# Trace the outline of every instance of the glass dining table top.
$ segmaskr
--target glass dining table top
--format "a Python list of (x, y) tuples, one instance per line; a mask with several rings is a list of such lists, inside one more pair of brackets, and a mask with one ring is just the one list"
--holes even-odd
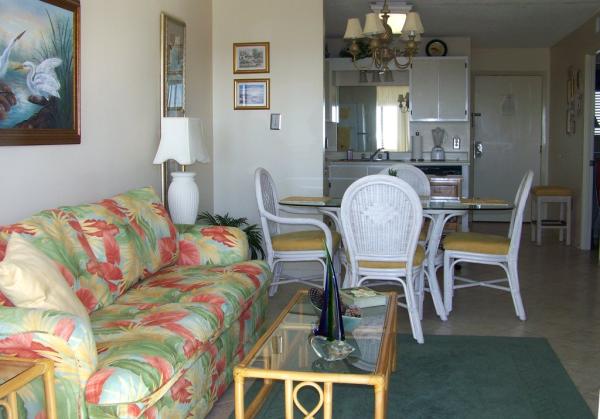
[[(438, 199), (434, 197), (422, 196), (420, 199), (424, 210), (446, 210), (450, 211), (471, 210), (508, 210), (513, 208), (513, 203), (502, 199), (486, 198)], [(294, 196), (290, 196), (280, 200), (279, 203), (285, 205), (305, 207), (326, 208), (337, 208), (341, 207), (342, 198), (320, 197)]]

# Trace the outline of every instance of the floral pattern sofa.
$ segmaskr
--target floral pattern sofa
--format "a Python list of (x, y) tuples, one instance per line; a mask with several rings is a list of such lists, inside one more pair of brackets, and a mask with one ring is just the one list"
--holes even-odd
[[(205, 226), (174, 226), (152, 188), (142, 188), (97, 203), (43, 211), (21, 222), (0, 229), (0, 260), (4, 258), (8, 237), (16, 233), (27, 239), (54, 261), (90, 314), (92, 331), (77, 317), (63, 312), (16, 308), (0, 292), (0, 355), (30, 358), (45, 357), (55, 361), (56, 392), (59, 418), (163, 418), (204, 417), (232, 380), (233, 367), (243, 356), (261, 332), (267, 301), (267, 291), (272, 275), (265, 262), (248, 260), (248, 244), (244, 233), (236, 228)], [(43, 383), (39, 379), (18, 393), (20, 417), (44, 418)]]

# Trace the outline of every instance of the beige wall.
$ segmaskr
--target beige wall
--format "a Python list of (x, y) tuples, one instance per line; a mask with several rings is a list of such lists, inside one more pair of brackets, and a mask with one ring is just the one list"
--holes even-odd
[[(160, 110), (160, 55), (159, 50), (160, 12), (164, 11), (187, 22), (188, 33), (187, 61), (188, 65), (188, 112), (190, 116), (201, 116), (205, 121), (211, 134), (211, 8), (209, 0), (82, 0), (82, 64), (81, 87), (82, 143), (78, 145), (24, 147), (0, 147), (0, 165), (3, 174), (0, 178), (0, 225), (17, 221), (39, 210), (67, 204), (75, 204), (99, 199), (134, 187), (153, 185), (160, 192), (160, 169), (152, 164), (159, 138)], [(198, 180), (201, 190), (202, 208), (211, 210), (212, 196), (212, 174), (209, 166), (201, 168)]]
[[(296, 194), (320, 195), (323, 187), (323, 133), (324, 129), (323, 84), (323, 0), (253, 0), (219, 0), (213, 2), (214, 176), (215, 211), (249, 218), (255, 222), (258, 216), (254, 190), (253, 175), (256, 168), (261, 165), (271, 172), (275, 179), (281, 195)], [(271, 73), (245, 76), (234, 75), (232, 71), (232, 43), (253, 41), (270, 41)], [(271, 110), (233, 111), (233, 78), (253, 78), (271, 78)], [(282, 113), (282, 131), (271, 131), (269, 127), (270, 113)], [(290, 24), (290, 15), (297, 24)]]
[(552, 47), (551, 52), (551, 97), (550, 120), (549, 179), (551, 183), (563, 185), (572, 188), (575, 192), (574, 200), (575, 210), (574, 243), (580, 245), (581, 205), (583, 172), (585, 163), (583, 125), (583, 113), (577, 117), (576, 124), (577, 130), (575, 135), (566, 135), (566, 104), (567, 76), (569, 65), (582, 71), (581, 80), (585, 80), (585, 55), (594, 54), (600, 50), (600, 35), (595, 32), (596, 19), (599, 13), (574, 32)]

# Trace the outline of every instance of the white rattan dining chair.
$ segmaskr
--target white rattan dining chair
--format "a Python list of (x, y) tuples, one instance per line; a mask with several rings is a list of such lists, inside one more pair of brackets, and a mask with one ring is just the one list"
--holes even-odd
[(417, 244), (423, 219), (423, 211), (419, 197), (408, 183), (395, 177), (382, 175), (372, 175), (357, 180), (347, 189), (342, 199), (341, 210), (341, 218), (349, 259), (349, 266), (352, 287), (382, 281), (403, 286), (406, 303), (398, 303), (408, 310), (413, 336), (419, 343), (424, 343), (418, 306), (418, 296), (416, 292), (423, 280), (425, 252), (423, 247)]
[[(452, 233), (445, 238), (443, 244), (444, 250), (444, 302), (447, 313), (451, 312), (453, 305), (453, 295), (455, 289), (479, 286), (507, 291), (511, 293), (516, 313), (519, 319), (526, 320), (526, 315), (521, 296), (518, 273), (518, 256), (523, 220), (523, 215), (533, 178), (533, 171), (528, 171), (523, 178), (517, 191), (512, 212), (510, 225), (507, 236), (475, 233)], [(500, 266), (507, 274), (507, 278), (483, 281), (454, 277), (454, 266), (458, 263), (470, 263)], [(508, 286), (497, 285), (508, 281)], [(455, 280), (463, 283), (455, 286)]]
[[(274, 274), (273, 282), (269, 291), (270, 297), (276, 293), (279, 285), (289, 283), (298, 282), (313, 286), (324, 286), (327, 269), (325, 261), (326, 255), (324, 247), (325, 242), (336, 265), (336, 271), (339, 272), (339, 259), (337, 253), (341, 240), (340, 234), (329, 229), (326, 224), (319, 220), (310, 218), (295, 218), (282, 216), (277, 191), (273, 180), (269, 172), (262, 167), (255, 170), (255, 189), (268, 264)], [(298, 277), (288, 278), (282, 276), (283, 262), (309, 262), (311, 261), (319, 262), (324, 267), (324, 275), (318, 279), (319, 283), (314, 283), (311, 279)], [(295, 226), (309, 226), (313, 229), (283, 233), (280, 228), (282, 225)]]
[[(424, 222), (419, 235), (419, 244), (425, 248), (427, 256), (425, 262), (428, 269), (425, 270), (425, 275), (427, 279), (427, 286), (423, 284), (423, 289), (418, 289), (416, 293), (420, 296), (418, 308), (421, 320), (423, 317), (423, 302), (426, 292), (430, 292), (437, 314), (444, 320), (446, 320), (446, 316), (441, 292), (436, 274), (437, 270), (443, 266), (443, 252), (438, 249), (430, 249), (428, 245), (431, 236), (432, 224), (432, 218), (428, 215), (424, 213)], [(404, 163), (398, 163), (382, 170), (379, 174), (383, 174), (393, 175), (407, 182), (415, 191), (421, 197), (429, 197), (431, 194), (431, 186), (427, 175), (421, 170), (413, 165)], [(428, 254), (432, 251), (432, 255)]]

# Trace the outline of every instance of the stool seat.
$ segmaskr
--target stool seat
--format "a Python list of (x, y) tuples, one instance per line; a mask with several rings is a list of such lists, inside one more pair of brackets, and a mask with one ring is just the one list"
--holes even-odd
[(572, 196), (572, 191), (568, 188), (560, 186), (550, 185), (544, 186), (536, 186), (532, 188), (532, 195), (537, 196)]

